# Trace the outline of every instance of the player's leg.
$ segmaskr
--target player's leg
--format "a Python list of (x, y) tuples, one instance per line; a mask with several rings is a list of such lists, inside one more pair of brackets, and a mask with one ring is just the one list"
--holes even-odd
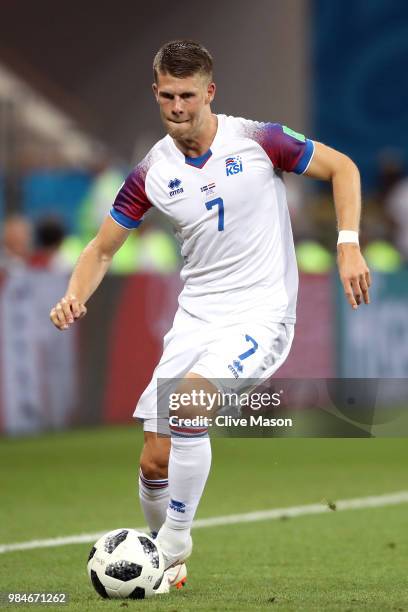
[[(260, 324), (252, 325), (246, 334), (248, 324), (244, 327), (240, 324), (220, 334), (207, 345), (207, 351), (184, 378), (181, 387), (176, 391), (191, 397), (193, 390), (216, 397), (218, 390), (210, 380), (217, 379), (219, 385), (224, 378), (227, 388), (234, 388), (238, 391), (247, 384), (248, 379), (259, 379), (271, 376), (284, 362), (289, 352), (293, 337), (293, 328), (282, 324), (264, 325)], [(194, 516), (203, 492), (211, 464), (211, 451), (209, 438), (205, 426), (175, 427), (170, 424), (171, 438), (171, 448), (169, 462), (169, 503), (164, 524), (158, 533), (158, 539), (165, 554), (167, 564), (181, 560), (191, 549), (191, 539), (190, 532)], [(179, 418), (208, 414), (206, 405), (188, 405), (176, 412)], [(237, 377), (228, 365), (235, 362), (242, 376)]]
[[(142, 509), (147, 523), (153, 536), (156, 536), (165, 519), (169, 500), (168, 473), (168, 465), (170, 449), (170, 437), (156, 434), (157, 424), (157, 419), (149, 419), (144, 422), (145, 431), (144, 436), (144, 445), (140, 459), (139, 494)], [(166, 579), (155, 593), (159, 594), (167, 593), (172, 586), (179, 589), (185, 584), (187, 576), (187, 570), (184, 563), (166, 571)]]
[[(190, 532), (195, 514), (206, 484), (211, 464), (211, 450), (210, 441), (206, 427), (190, 426), (170, 427), (171, 435), (171, 445), (168, 474), (169, 484), (169, 501), (165, 521), (158, 534), (158, 540), (164, 553), (166, 565), (170, 566), (179, 561), (183, 561), (191, 552), (192, 544)], [(216, 393), (216, 389), (208, 380), (197, 374), (190, 372), (184, 378), (177, 390), (178, 394), (185, 394), (190, 396), (193, 389), (197, 392)], [(200, 409), (205, 411), (206, 407), (203, 403), (201, 406), (193, 405), (184, 405), (184, 413), (177, 414), (180, 420), (186, 416), (192, 418), (200, 413)]]
[[(177, 312), (173, 327), (164, 338), (164, 349), (162, 357), (153, 374), (152, 379), (140, 398), (133, 416), (143, 422), (145, 434), (144, 446), (141, 456), (139, 478), (139, 496), (143, 512), (151, 531), (156, 533), (164, 521), (168, 502), (168, 488), (167, 471), (170, 448), (170, 441), (167, 414), (160, 418), (159, 400), (161, 392), (158, 386), (158, 380), (172, 380), (181, 378), (184, 374), (197, 359), (197, 348), (196, 336), (199, 331), (195, 322), (182, 311)], [(168, 435), (159, 435), (164, 433)]]
[(144, 444), (140, 461), (139, 484), (139, 498), (146, 521), (152, 534), (155, 536), (164, 522), (169, 498), (168, 475), (168, 465), (170, 449), (170, 438), (158, 435), (155, 431), (148, 431), (155, 428), (149, 426), (149, 421), (145, 421)]

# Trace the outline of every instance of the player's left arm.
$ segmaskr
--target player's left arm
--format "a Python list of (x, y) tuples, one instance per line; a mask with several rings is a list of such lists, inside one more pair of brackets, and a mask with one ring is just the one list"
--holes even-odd
[[(319, 142), (314, 142), (314, 154), (310, 163), (304, 174), (309, 177), (332, 182), (333, 195), (337, 219), (338, 230), (359, 231), (361, 208), (361, 197), (360, 176), (358, 168), (349, 157)], [(353, 309), (357, 309), (363, 299), (365, 303), (369, 304), (369, 288), (371, 284), (370, 272), (360, 250), (359, 244), (354, 242), (343, 242), (337, 246), (337, 260), (340, 278), (347, 298)]]

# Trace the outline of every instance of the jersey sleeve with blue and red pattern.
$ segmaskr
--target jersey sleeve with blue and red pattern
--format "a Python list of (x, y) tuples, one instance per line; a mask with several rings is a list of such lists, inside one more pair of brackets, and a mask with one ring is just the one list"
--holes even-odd
[(313, 156), (314, 150), (314, 143), (301, 134), (295, 132), (286, 126), (276, 123), (262, 123), (249, 121), (246, 130), (249, 137), (254, 139), (265, 151), (272, 163), (274, 167), (287, 172), (293, 172), (299, 174), (304, 173), (308, 167)]
[(140, 224), (146, 211), (152, 206), (147, 197), (145, 187), (145, 183), (148, 167), (147, 163), (143, 162), (136, 166), (126, 179), (119, 191), (116, 197), (110, 212), (111, 217), (120, 225), (127, 229), (131, 230), (137, 228)]

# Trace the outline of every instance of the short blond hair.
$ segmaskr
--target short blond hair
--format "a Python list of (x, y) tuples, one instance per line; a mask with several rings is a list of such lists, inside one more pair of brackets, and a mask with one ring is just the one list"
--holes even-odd
[(180, 78), (191, 76), (198, 73), (208, 76), (210, 82), (213, 77), (213, 60), (211, 55), (206, 48), (199, 43), (191, 40), (175, 40), (167, 43), (161, 47), (154, 58), (153, 69), (155, 82), (157, 82), (159, 73), (166, 74)]

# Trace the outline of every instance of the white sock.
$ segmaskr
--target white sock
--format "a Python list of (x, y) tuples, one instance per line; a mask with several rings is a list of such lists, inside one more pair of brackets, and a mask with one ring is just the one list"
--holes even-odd
[(169, 460), (169, 500), (165, 522), (159, 532), (158, 539), (163, 549), (164, 554), (169, 558), (185, 551), (190, 541), (190, 531), (195, 514), (205, 486), (211, 465), (211, 448), (208, 436), (196, 438), (192, 437), (177, 437), (173, 436), (171, 442), (171, 448)]
[(140, 469), (139, 478), (139, 495), (140, 501), (145, 518), (150, 530), (153, 534), (157, 534), (165, 519), (169, 498), (168, 479), (151, 480), (145, 478)]

